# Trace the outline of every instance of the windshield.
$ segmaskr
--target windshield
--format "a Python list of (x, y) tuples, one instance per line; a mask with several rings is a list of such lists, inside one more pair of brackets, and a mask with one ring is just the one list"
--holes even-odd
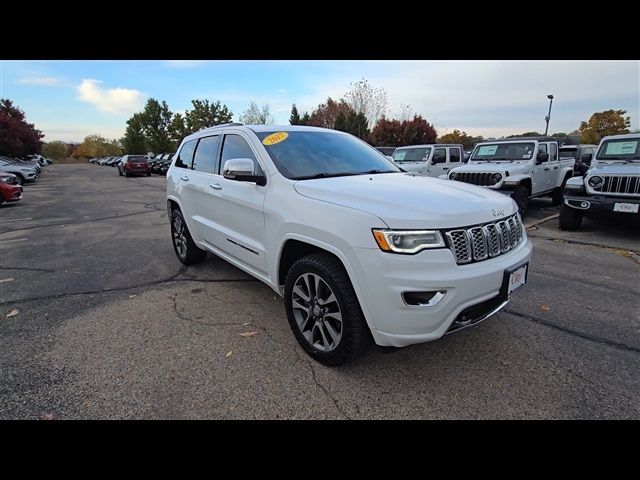
[(571, 148), (567, 147), (560, 147), (559, 150), (559, 156), (562, 158), (572, 158), (577, 159), (577, 155), (578, 149), (575, 147)]
[(506, 143), (486, 144), (478, 145), (474, 151), (470, 159), (472, 161), (491, 161), (506, 160), (510, 161), (517, 160), (527, 160), (531, 159), (535, 150), (535, 144), (531, 142), (521, 143)]
[(597, 157), (598, 160), (640, 160), (640, 138), (630, 139), (608, 140), (603, 143), (598, 150)]
[(343, 133), (322, 131), (296, 131), (282, 132), (275, 131), (271, 132), (255, 132), (278, 169), (285, 177), (298, 180), (304, 179), (372, 173), (384, 173), (401, 172), (398, 168), (380, 152), (357, 138)]
[(426, 161), (430, 154), (431, 148), (428, 147), (424, 148), (417, 148), (397, 149), (393, 154), (393, 160), (397, 162), (403, 162)]

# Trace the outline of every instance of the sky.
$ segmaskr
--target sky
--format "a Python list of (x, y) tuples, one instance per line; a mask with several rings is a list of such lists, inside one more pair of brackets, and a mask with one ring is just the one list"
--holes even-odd
[(87, 135), (97, 133), (109, 138), (120, 138), (132, 113), (141, 110), (148, 97), (166, 101), (173, 112), (181, 112), (190, 108), (192, 99), (219, 100), (230, 108), (236, 121), (251, 101), (269, 104), (278, 124), (287, 124), (292, 104), (296, 104), (300, 112), (310, 111), (329, 97), (339, 99), (349, 88), (350, 84), (365, 78), (374, 86), (384, 88), (388, 95), (387, 117), (399, 116), (403, 104), (424, 117), (442, 134), (458, 129), (475, 136), (496, 137), (528, 131), (544, 132), (548, 103), (547, 94), (554, 94), (549, 133), (573, 131), (594, 112), (612, 109), (624, 109), (631, 118), (631, 130), (640, 129), (640, 61), (272, 61), (179, 61), (77, 61), (0, 61), (0, 97), (10, 99), (25, 112), (28, 120), (45, 133), (45, 140), (80, 141)]

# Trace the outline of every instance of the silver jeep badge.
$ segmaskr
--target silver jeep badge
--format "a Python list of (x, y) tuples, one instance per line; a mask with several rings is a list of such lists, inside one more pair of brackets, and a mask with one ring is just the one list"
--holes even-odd
[(504, 216), (504, 210), (502, 210), (492, 209), (492, 213), (494, 217)]

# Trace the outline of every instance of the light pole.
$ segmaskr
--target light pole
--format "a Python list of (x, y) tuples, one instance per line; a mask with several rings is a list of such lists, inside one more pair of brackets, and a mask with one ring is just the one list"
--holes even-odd
[(545, 136), (547, 136), (549, 123), (551, 116), (551, 112), (552, 104), (554, 96), (551, 94), (547, 95), (547, 97), (550, 101), (548, 114), (545, 118), (546, 124), (545, 132)]

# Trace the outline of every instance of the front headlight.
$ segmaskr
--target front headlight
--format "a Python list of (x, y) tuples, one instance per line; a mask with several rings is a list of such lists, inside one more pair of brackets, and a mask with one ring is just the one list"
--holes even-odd
[(381, 250), (388, 252), (402, 253), (407, 254), (413, 254), (425, 249), (445, 247), (445, 243), (439, 231), (435, 230), (399, 230), (373, 229), (373, 234), (376, 241)]
[(603, 178), (599, 176), (592, 176), (588, 181), (589, 185), (593, 188), (598, 188), (602, 186), (604, 182)]
[(494, 183), (498, 183), (502, 179), (502, 175), (499, 173), (494, 173), (492, 176), (492, 181), (493, 179)]
[(457, 176), (457, 172), (451, 172), (449, 176), (449, 179), (454, 180), (455, 180)]

